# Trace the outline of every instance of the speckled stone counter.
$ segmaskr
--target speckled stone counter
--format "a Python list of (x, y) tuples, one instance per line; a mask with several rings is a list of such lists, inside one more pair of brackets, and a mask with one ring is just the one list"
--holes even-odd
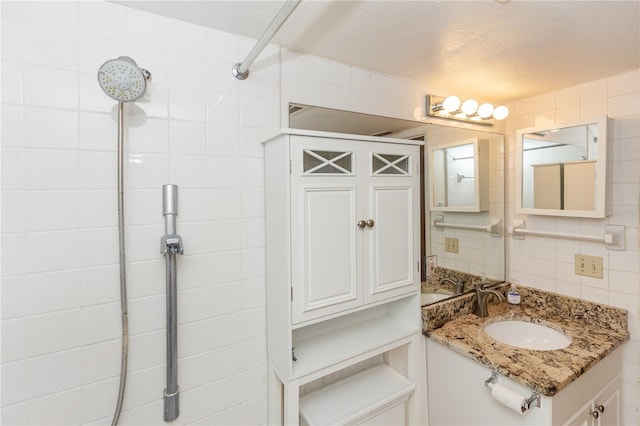
[[(624, 310), (529, 288), (520, 287), (523, 300), (522, 309), (510, 309), (506, 303), (489, 304), (489, 317), (482, 318), (470, 313), (475, 304), (475, 295), (471, 294), (447, 301), (423, 307), (423, 332), (435, 341), (493, 370), (546, 396), (553, 396), (630, 338), (627, 327), (628, 313)], [(549, 351), (527, 350), (500, 343), (484, 332), (483, 328), (486, 324), (505, 319), (520, 320), (547, 325), (570, 336), (573, 342), (566, 348)], [(430, 324), (430, 317), (440, 324)], [(456, 311), (454, 305), (461, 309)]]

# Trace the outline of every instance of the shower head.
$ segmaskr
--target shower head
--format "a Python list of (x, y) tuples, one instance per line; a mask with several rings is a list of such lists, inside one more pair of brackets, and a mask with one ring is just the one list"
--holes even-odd
[(106, 62), (98, 69), (98, 80), (101, 87), (106, 94), (112, 98), (120, 102), (132, 102), (144, 95), (147, 81), (151, 78), (150, 72), (145, 69), (139, 68), (136, 63), (132, 58), (125, 56), (121, 56)]

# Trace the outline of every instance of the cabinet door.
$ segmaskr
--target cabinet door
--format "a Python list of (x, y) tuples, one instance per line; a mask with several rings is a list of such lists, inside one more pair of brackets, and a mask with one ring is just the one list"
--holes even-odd
[(356, 155), (353, 143), (306, 137), (292, 138), (291, 151), (292, 167), (291, 206), (292, 242), (292, 323), (299, 323), (362, 305), (361, 279), (357, 272), (359, 268), (358, 205), (359, 193), (356, 172)]
[(368, 226), (364, 237), (365, 251), (365, 302), (370, 302), (391, 297), (415, 290), (419, 280), (418, 201), (419, 203), (417, 162), (418, 148), (411, 146), (377, 144), (368, 154), (368, 173), (369, 171), (367, 218), (373, 226)]
[(620, 426), (620, 375), (618, 378), (614, 379), (603, 391), (603, 392), (594, 399), (594, 411), (598, 411), (599, 415), (597, 421), (597, 426)]
[(570, 418), (567, 422), (563, 423), (563, 426), (592, 426), (592, 422), (593, 418), (590, 412), (592, 405), (590, 401), (588, 404), (584, 406)]

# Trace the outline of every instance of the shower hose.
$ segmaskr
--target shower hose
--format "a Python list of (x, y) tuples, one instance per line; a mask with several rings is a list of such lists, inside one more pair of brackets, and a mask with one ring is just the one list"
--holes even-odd
[(121, 356), (120, 381), (117, 402), (111, 425), (115, 426), (118, 424), (123, 404), (126, 381), (128, 358), (128, 319), (127, 296), (125, 253), (124, 222), (124, 196), (123, 192), (124, 184), (123, 174), (124, 164), (124, 102), (118, 102), (118, 114), (117, 179), (118, 208), (119, 259), (120, 281), (121, 313), (122, 331)]

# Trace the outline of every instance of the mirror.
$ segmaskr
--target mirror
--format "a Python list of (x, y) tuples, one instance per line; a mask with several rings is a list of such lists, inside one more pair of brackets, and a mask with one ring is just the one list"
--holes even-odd
[(516, 150), (516, 213), (561, 216), (602, 218), (611, 214), (611, 192), (607, 187), (610, 183), (611, 167), (607, 168), (607, 162), (611, 161), (607, 143), (608, 121), (606, 117), (592, 120), (586, 120), (558, 125), (524, 129), (517, 131)]
[[(491, 281), (505, 281), (505, 258), (502, 222), (504, 214), (504, 135), (467, 128), (460, 128), (444, 125), (385, 117), (292, 103), (289, 106), (289, 127), (301, 129), (374, 136), (382, 136), (405, 139), (424, 140), (426, 144), (423, 148), (421, 169), (423, 176), (421, 192), (421, 231), (423, 275), (423, 292), (437, 293), (437, 297), (424, 298), (434, 302), (466, 292), (484, 275)], [(437, 173), (431, 176), (429, 155), (430, 149), (443, 150), (458, 144), (466, 145), (475, 143), (481, 153), (474, 161), (474, 171), (461, 169), (460, 173), (470, 176), (478, 170), (486, 170), (486, 186), (483, 206), (467, 210), (451, 209), (431, 209), (431, 181), (435, 187), (443, 187), (444, 175)], [(445, 251), (445, 241), (457, 240), (457, 252)], [(447, 225), (459, 225), (473, 229), (465, 229), (439, 226), (443, 221)], [(475, 179), (461, 178), (465, 184), (470, 183)]]
[(488, 169), (489, 165), (487, 140), (476, 138), (459, 141), (438, 145), (432, 145), (428, 147), (429, 159), (429, 170), (431, 178), (430, 197), (432, 211), (439, 211), (478, 212), (488, 210), (489, 193)]

